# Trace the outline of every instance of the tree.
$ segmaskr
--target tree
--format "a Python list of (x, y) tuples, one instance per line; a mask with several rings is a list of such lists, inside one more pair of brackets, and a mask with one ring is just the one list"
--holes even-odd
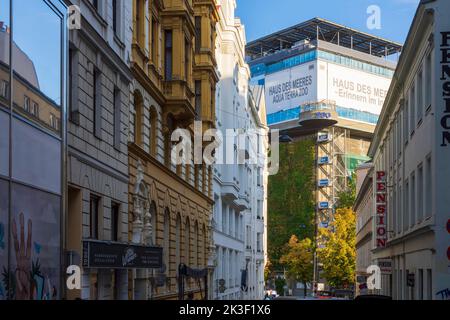
[(306, 238), (300, 241), (295, 235), (292, 235), (289, 241), (286, 246), (286, 252), (280, 259), (280, 263), (286, 266), (287, 270), (287, 274), (289, 278), (302, 282), (304, 285), (304, 294), (306, 297), (307, 282), (311, 281), (313, 274), (313, 243), (310, 238)]
[(268, 235), (268, 254), (274, 270), (279, 271), (281, 268), (279, 260), (283, 253), (284, 246), (289, 240), (292, 235), (296, 235), (300, 239), (308, 237), (312, 238), (314, 231), (314, 213), (315, 209), (314, 196), (315, 185), (314, 180), (315, 156), (315, 141), (312, 139), (306, 139), (287, 144), (280, 144), (280, 150), (279, 171), (277, 175), (273, 175), (269, 177), (268, 191), (268, 227), (270, 231)]
[(318, 246), (319, 244), (318, 253), (319, 259), (323, 266), (323, 275), (331, 286), (336, 287), (341, 287), (353, 283), (355, 275), (356, 255), (356, 250), (355, 246), (356, 240), (356, 214), (349, 208), (337, 209), (334, 219), (330, 224), (329, 228), (323, 228), (319, 230)]

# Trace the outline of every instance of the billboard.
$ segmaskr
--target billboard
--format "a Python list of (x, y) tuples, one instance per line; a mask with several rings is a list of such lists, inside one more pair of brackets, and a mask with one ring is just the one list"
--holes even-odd
[(282, 71), (267, 75), (265, 82), (266, 106), (267, 114), (272, 114), (280, 111), (287, 110), (297, 107), (306, 102), (317, 100), (317, 62), (311, 62)]
[(336, 106), (347, 108), (379, 115), (385, 100), (391, 81), (391, 79), (362, 71), (328, 62), (319, 61), (318, 80), (319, 84), (317, 96), (320, 101), (326, 99), (336, 102)]

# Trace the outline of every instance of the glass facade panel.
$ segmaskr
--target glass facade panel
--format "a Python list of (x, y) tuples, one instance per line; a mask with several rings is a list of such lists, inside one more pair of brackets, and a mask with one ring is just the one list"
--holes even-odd
[[(55, 12), (46, 1), (15, 0), (13, 10), (14, 14), (13, 45), (14, 85), (14, 95), (13, 99), (15, 110), (19, 115), (53, 132), (59, 133), (61, 129), (61, 102), (62, 74), (61, 63), (62, 59), (61, 50), (62, 17)], [(24, 97), (28, 97), (30, 105), (35, 104), (39, 105), (39, 113), (31, 113), (31, 108), (27, 108)]]
[[(64, 27), (66, 9), (62, 1), (54, 0), (0, 0), (0, 299), (33, 300), (47, 300), (60, 298), (61, 286), (60, 276), (61, 246), (61, 203), (62, 185), (61, 181), (62, 165), (62, 116), (65, 105), (65, 93), (64, 89), (66, 38)], [(9, 19), (10, 8), (13, 4), (14, 19)], [(10, 77), (9, 64), (13, 65), (13, 78)]]
[[(379, 116), (371, 113), (357, 110), (343, 107), (336, 106), (336, 111), (339, 117), (373, 124), (377, 123)], [(267, 121), (269, 125), (286, 121), (295, 120), (299, 118), (300, 113), (302, 109), (301, 107), (294, 108), (267, 115)]]

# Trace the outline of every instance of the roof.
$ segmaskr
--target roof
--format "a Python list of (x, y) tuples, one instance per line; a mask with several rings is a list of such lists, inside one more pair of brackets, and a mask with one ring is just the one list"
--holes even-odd
[(290, 48), (296, 43), (303, 40), (315, 40), (317, 39), (333, 43), (359, 51), (381, 57), (388, 56), (402, 51), (402, 45), (398, 43), (391, 41), (366, 33), (320, 18), (314, 18), (309, 20), (263, 37), (248, 43), (246, 49), (247, 55), (254, 59), (272, 53), (281, 49)]

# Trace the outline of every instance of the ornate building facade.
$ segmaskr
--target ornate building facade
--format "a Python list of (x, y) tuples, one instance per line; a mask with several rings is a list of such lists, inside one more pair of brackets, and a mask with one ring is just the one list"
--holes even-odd
[[(218, 18), (215, 1), (147, 0), (134, 0), (133, 5), (133, 28), (131, 68), (134, 79), (132, 83), (128, 146), (129, 179), (129, 240), (135, 244), (154, 245), (163, 248), (163, 268), (146, 271), (129, 271), (129, 299), (184, 299), (188, 295), (198, 299), (207, 298), (211, 264), (209, 260), (211, 241), (211, 215), (213, 203), (211, 185), (211, 168), (205, 164), (194, 164), (192, 156), (189, 163), (177, 164), (172, 160), (172, 133), (177, 129), (186, 129), (193, 137), (195, 120), (203, 121), (202, 132), (214, 127), (214, 90), (218, 79), (214, 51), (214, 41), (215, 25)], [(180, 266), (185, 268), (180, 273)]]
[[(65, 223), (66, 230), (64, 244), (68, 265), (82, 265), (81, 290), (69, 290), (66, 299), (102, 300), (127, 299), (128, 287), (128, 274), (124, 265), (111, 263), (121, 257), (121, 252), (110, 254), (110, 250), (119, 251), (128, 248), (128, 177), (127, 140), (126, 129), (128, 120), (129, 94), (131, 75), (126, 59), (130, 55), (131, 33), (128, 27), (131, 23), (131, 4), (127, 1), (102, 1), (74, 0), (65, 2), (69, 5), (77, 5), (80, 11), (81, 27), (70, 31), (70, 46), (68, 63), (69, 77), (67, 179), (67, 217)], [(103, 255), (109, 259), (100, 259)]]
[[(264, 179), (266, 154), (261, 150), (267, 150), (265, 115), (264, 91), (261, 86), (249, 87), (250, 70), (245, 61), (245, 29), (239, 18), (235, 17), (236, 0), (218, 0), (220, 20), (217, 26), (216, 53), (220, 78), (217, 88), (216, 101), (217, 128), (225, 135), (223, 143), (227, 146), (223, 158), (234, 159), (232, 163), (219, 164), (214, 167), (214, 239), (216, 254), (213, 289), (213, 298), (220, 300), (262, 299), (264, 287), (264, 263), (265, 233), (266, 193)], [(251, 131), (265, 135), (262, 139), (251, 140)], [(263, 159), (254, 164), (252, 155), (263, 155)], [(240, 153), (250, 155), (246, 161), (238, 161)], [(241, 143), (243, 138), (249, 138), (245, 145)], [(234, 149), (228, 149), (229, 144)]]

